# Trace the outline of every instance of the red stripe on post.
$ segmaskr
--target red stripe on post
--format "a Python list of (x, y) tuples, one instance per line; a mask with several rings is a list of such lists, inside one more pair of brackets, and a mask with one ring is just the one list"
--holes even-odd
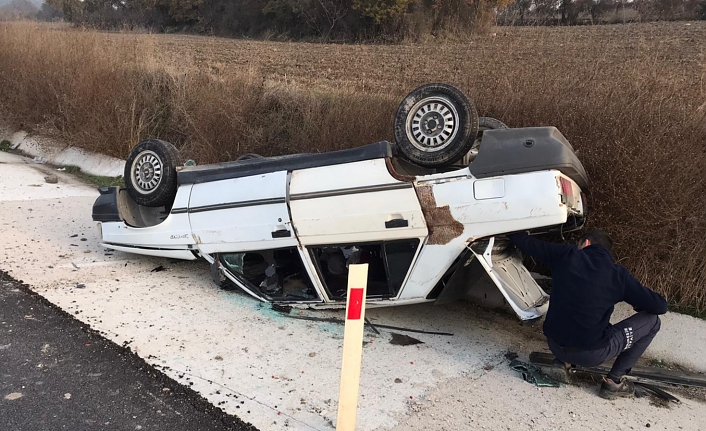
[(363, 301), (363, 297), (364, 289), (360, 288), (350, 288), (349, 299), (347, 320), (359, 320), (361, 317)]

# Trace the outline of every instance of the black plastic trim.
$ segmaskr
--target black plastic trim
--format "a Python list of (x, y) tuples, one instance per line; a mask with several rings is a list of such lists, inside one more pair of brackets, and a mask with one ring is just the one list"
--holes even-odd
[(341, 189), (306, 193), (294, 194), (290, 196), (290, 201), (308, 199), (312, 199), (337, 196), (384, 191), (396, 190), (408, 188), (413, 188), (413, 184), (401, 182), (399, 183), (387, 184)]
[(118, 222), (122, 221), (119, 212), (117, 199), (119, 188), (114, 186), (112, 187), (103, 187), (99, 188), (99, 196), (94, 203), (92, 210), (92, 215), (93, 221), (106, 222)]
[(300, 154), (263, 158), (258, 158), (215, 164), (182, 168), (177, 175), (178, 184), (195, 184), (213, 181), (250, 176), (280, 171), (288, 171), (341, 164), (383, 158), (392, 157), (392, 148), (389, 142), (384, 141), (377, 143), (351, 149), (324, 153)]
[(109, 246), (122, 247), (138, 249), (150, 250), (171, 251), (191, 251), (193, 254), (193, 249), (187, 248), (167, 248), (155, 247), (137, 246), (133, 245), (116, 243), (106, 242), (101, 243)]
[(228, 203), (208, 205), (196, 207), (188, 208), (188, 213), (194, 213), (227, 209), (231, 209), (245, 207), (285, 203), (286, 201), (284, 197), (279, 198), (272, 198)]
[(567, 139), (555, 127), (529, 127), (521, 128), (486, 130), (483, 135), (479, 153), (469, 165), (470, 172), (478, 179), (496, 176), (518, 174), (546, 170), (558, 170), (576, 182), (583, 191), (587, 191), (589, 184), (589, 180), (584, 168)]
[(271, 232), (272, 238), (284, 238), (291, 237), (292, 235), (291, 231), (285, 229), (283, 230), (279, 230)]
[(408, 227), (409, 225), (408, 220), (404, 219), (394, 219), (385, 222), (385, 226), (387, 229), (396, 228), (401, 228)]

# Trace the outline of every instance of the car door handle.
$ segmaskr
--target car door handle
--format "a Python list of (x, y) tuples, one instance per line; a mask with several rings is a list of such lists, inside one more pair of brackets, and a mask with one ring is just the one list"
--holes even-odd
[(291, 231), (286, 229), (282, 229), (278, 230), (271, 232), (272, 238), (282, 238), (291, 237)]
[(404, 219), (393, 219), (385, 222), (385, 225), (386, 229), (399, 228), (408, 227), (409, 225), (408, 220)]

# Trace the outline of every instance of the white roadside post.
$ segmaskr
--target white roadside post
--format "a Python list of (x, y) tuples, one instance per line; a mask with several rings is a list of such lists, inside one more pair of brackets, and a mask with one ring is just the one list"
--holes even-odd
[(342, 362), (336, 431), (355, 431), (359, 384), (362, 355), (362, 345), (364, 332), (365, 304), (367, 285), (368, 264), (349, 265), (349, 270), (345, 328), (344, 335), (343, 358)]

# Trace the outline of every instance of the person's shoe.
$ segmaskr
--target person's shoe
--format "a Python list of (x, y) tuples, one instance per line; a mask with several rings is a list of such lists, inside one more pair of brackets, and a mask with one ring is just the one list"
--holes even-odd
[(599, 392), (599, 396), (605, 399), (611, 400), (617, 398), (634, 396), (635, 391), (633, 383), (623, 376), (619, 384), (614, 382), (612, 379), (604, 377), (602, 385)]

